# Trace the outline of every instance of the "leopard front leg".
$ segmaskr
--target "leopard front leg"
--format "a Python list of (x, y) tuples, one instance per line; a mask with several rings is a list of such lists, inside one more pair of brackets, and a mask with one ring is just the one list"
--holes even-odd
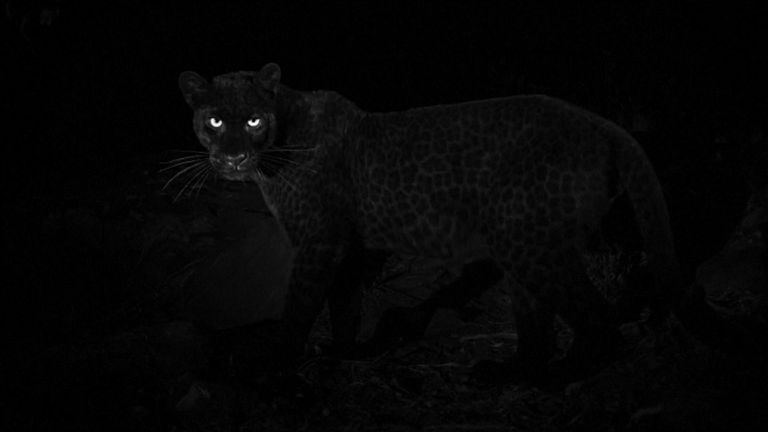
[(328, 294), (328, 301), (333, 338), (333, 347), (332, 351), (342, 356), (355, 355), (356, 345), (356, 338), (360, 329), (362, 306), (362, 289), (367, 286), (371, 286), (381, 271), (390, 253), (382, 251), (370, 250), (358, 246), (350, 248), (336, 273), (336, 277)]
[(293, 355), (301, 355), (304, 351), (305, 346), (309, 333), (327, 298), (336, 275), (348, 249), (347, 245), (322, 241), (308, 242), (306, 246), (300, 247), (296, 255), (289, 285), (288, 295), (283, 313), (282, 320), (287, 332), (286, 343)]

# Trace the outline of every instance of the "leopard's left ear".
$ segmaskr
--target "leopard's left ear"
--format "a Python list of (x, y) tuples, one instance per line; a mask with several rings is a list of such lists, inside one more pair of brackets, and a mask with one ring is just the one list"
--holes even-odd
[(195, 72), (189, 71), (185, 71), (180, 74), (179, 79), (179, 87), (185, 99), (190, 106), (194, 108), (200, 100), (200, 96), (204, 94), (208, 91), (209, 85), (205, 78), (204, 78)]
[(259, 73), (259, 79), (264, 89), (274, 94), (277, 92), (277, 88), (280, 82), (281, 73), (280, 68), (277, 64), (273, 63), (269, 63), (262, 68)]

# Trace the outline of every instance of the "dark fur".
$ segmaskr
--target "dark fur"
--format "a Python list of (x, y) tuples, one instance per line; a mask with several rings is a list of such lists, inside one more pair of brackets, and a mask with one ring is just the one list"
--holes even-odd
[[(354, 340), (359, 319), (357, 261), (363, 249), (439, 257), (464, 263), (486, 260), (502, 271), (509, 285), (519, 332), (518, 354), (529, 362), (544, 363), (552, 356), (555, 341), (552, 326), (555, 313), (561, 316), (577, 333), (572, 351), (584, 353), (603, 348), (615, 336), (615, 324), (601, 296), (587, 278), (580, 258), (586, 241), (616, 197), (625, 192), (632, 203), (651, 267), (662, 290), (669, 290), (666, 276), (676, 267), (667, 211), (657, 178), (641, 147), (629, 134), (608, 120), (562, 101), (544, 96), (520, 96), (421, 108), (391, 113), (366, 113), (333, 91), (298, 92), (279, 84), (279, 67), (269, 64), (259, 72), (241, 72), (218, 76), (211, 85), (194, 73), (181, 74), (181, 89), (195, 112), (195, 130), (221, 175), (229, 179), (254, 179), (297, 250), (284, 318), (298, 347), (302, 345), (325, 300), (330, 300), (337, 339)], [(243, 122), (255, 114), (267, 119), (269, 127), (258, 136), (243, 131)], [(228, 129), (218, 133), (203, 125), (209, 115), (221, 117)], [(237, 154), (246, 161), (240, 165), (218, 163)]]

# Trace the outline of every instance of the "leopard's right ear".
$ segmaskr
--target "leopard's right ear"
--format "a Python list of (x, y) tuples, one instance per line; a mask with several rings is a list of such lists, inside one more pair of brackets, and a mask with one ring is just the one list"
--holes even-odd
[(194, 108), (199, 102), (201, 96), (208, 92), (209, 84), (207, 80), (195, 72), (191, 71), (185, 71), (180, 74), (179, 79), (179, 87), (187, 103)]
[(273, 63), (269, 63), (263, 67), (259, 72), (259, 79), (263, 88), (273, 94), (277, 92), (277, 88), (280, 82), (281, 74), (280, 68), (277, 64)]

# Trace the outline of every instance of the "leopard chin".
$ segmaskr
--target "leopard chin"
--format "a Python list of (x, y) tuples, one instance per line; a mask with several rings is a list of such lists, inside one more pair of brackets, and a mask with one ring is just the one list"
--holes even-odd
[(225, 170), (219, 169), (215, 171), (222, 178), (226, 180), (233, 181), (246, 181), (250, 180), (255, 181), (259, 178), (258, 174), (254, 169), (240, 170), (235, 169)]

